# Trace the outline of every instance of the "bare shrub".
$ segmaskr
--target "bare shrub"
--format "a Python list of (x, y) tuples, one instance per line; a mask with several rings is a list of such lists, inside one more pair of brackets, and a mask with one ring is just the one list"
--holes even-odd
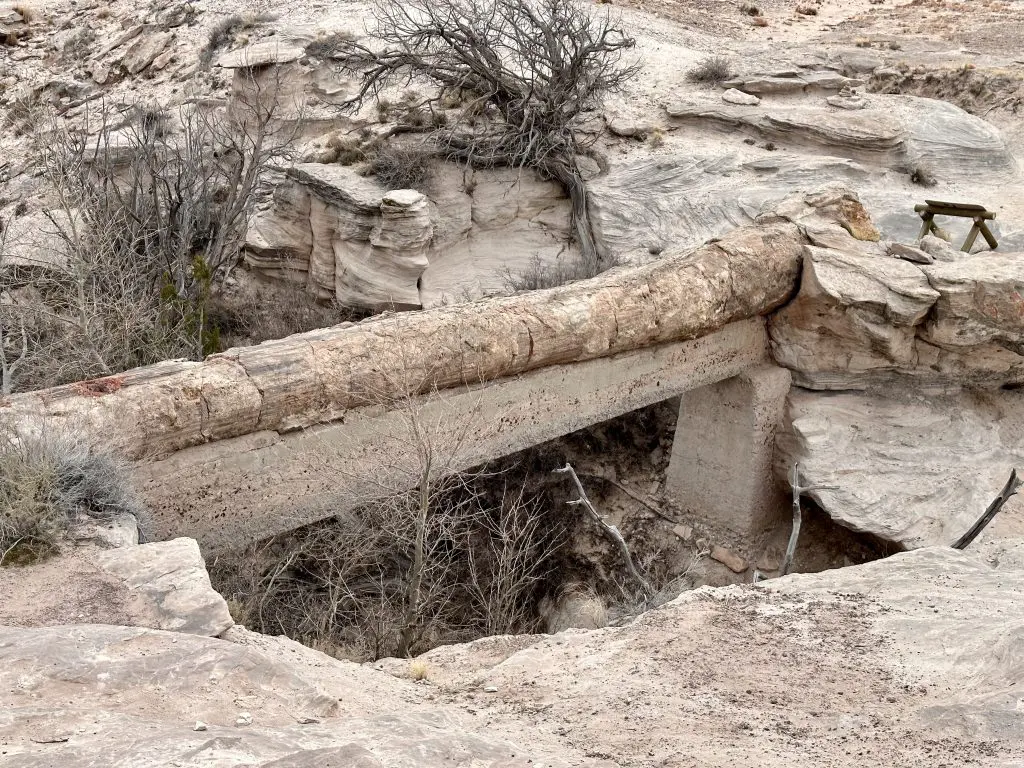
[(718, 84), (728, 79), (732, 76), (731, 64), (725, 56), (708, 56), (703, 59), (693, 68), (687, 72), (686, 77), (689, 82), (707, 84)]
[(928, 187), (936, 186), (938, 182), (931, 168), (923, 164), (917, 164), (910, 168), (909, 173), (911, 182), (918, 185)]
[(157, 108), (138, 106), (104, 108), (91, 120), (93, 132), (74, 132), (51, 116), (51, 128), (42, 142), (42, 166), (58, 202), (47, 214), (58, 245), (51, 269), (29, 271), (0, 263), (0, 287), (27, 286), (36, 292), (37, 301), (5, 304), (3, 310), (14, 328), (26, 329), (31, 350), (20, 365), (18, 389), (23, 389), (93, 378), (172, 358), (200, 358), (220, 348), (219, 329), (209, 321), (210, 306), (223, 278), (237, 262), (255, 192), (272, 163), (287, 155), (295, 128), (282, 129), (274, 118), (279, 105), (274, 86), (254, 86), (254, 93), (237, 97), (226, 110), (211, 111), (187, 103), (172, 117)]
[(239, 33), (276, 19), (275, 15), (267, 13), (259, 13), (257, 14), (233, 14), (222, 19), (210, 30), (207, 41), (200, 53), (199, 60), (202, 67), (207, 68), (211, 64), (216, 53), (220, 50), (229, 46)]
[(318, 37), (306, 45), (304, 50), (310, 56), (317, 58), (324, 59), (331, 58), (342, 48), (345, 43), (349, 43), (354, 40), (353, 36), (345, 32), (333, 32)]
[(422, 190), (430, 180), (432, 153), (428, 150), (416, 147), (405, 147), (397, 145), (386, 145), (378, 151), (371, 163), (370, 168), (380, 184), (389, 190), (402, 189), (413, 189)]
[(18, 436), (7, 430), (0, 432), (0, 565), (34, 560), (54, 553), (71, 523), (82, 516), (98, 520), (109, 520), (125, 514), (132, 514), (140, 524), (140, 533), (144, 535), (145, 513), (129, 482), (129, 472), (123, 463), (108, 454), (92, 450), (81, 438), (71, 433), (44, 430), (32, 437)]
[(552, 262), (546, 262), (538, 256), (534, 256), (527, 267), (515, 273), (506, 267), (503, 276), (503, 281), (507, 290), (514, 293), (552, 288), (595, 277), (603, 270), (595, 269), (593, 263), (588, 260), (580, 258), (560, 258)]
[(210, 307), (210, 324), (219, 329), (220, 344), (223, 348), (256, 344), (364, 318), (366, 313), (342, 306), (335, 302), (317, 301), (298, 285), (278, 284), (273, 286), (259, 285), (231, 294), (214, 297)]
[[(546, 508), (514, 483), (500, 484), (487, 469), (464, 470), (483, 416), (479, 408), (452, 403), (436, 392), (416, 398), (424, 383), (422, 377), (384, 360), (374, 364), (382, 378), (381, 387), (364, 393), (368, 405), (388, 408), (389, 418), (381, 421), (376, 439), (387, 462), (370, 470), (358, 462), (346, 464), (347, 449), (324, 445), (325, 456), (335, 456), (320, 469), (338, 478), (339, 493), (349, 511), (254, 546), (239, 558), (224, 558), (211, 566), (213, 576), (255, 628), (264, 632), (281, 632), (338, 656), (363, 660), (392, 655), (410, 656), (444, 643), (467, 641), (490, 633), (529, 632), (538, 627), (534, 604), (564, 539), (563, 515), (545, 513)], [(346, 466), (358, 467), (364, 491), (347, 499)], [(367, 478), (372, 479), (372, 490), (365, 490)]]
[(740, 12), (746, 15), (754, 17), (761, 15), (761, 10), (755, 5), (748, 3), (743, 3), (740, 7)]
[(573, 230), (584, 258), (600, 263), (587, 203), (587, 188), (577, 160), (587, 140), (579, 129), (589, 111), (598, 105), (604, 95), (618, 89), (638, 71), (637, 65), (623, 65), (621, 55), (635, 44), (607, 14), (595, 14), (591, 6), (571, 0), (484, 0), (470, 4), (456, 0), (383, 0), (375, 6), (377, 47), (342, 40), (333, 56), (342, 68), (363, 78), (358, 92), (344, 107), (357, 110), (369, 99), (378, 99), (388, 87), (407, 85), (411, 78), (422, 78), (434, 85), (434, 93), (419, 107), (440, 107), (457, 101), (463, 105), (458, 114), (434, 130), (435, 141), (444, 155), (482, 167), (499, 166), (530, 167), (563, 185), (572, 201)]

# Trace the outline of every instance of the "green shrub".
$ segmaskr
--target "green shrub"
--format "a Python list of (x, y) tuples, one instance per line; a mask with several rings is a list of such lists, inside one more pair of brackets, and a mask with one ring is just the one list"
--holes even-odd
[(108, 454), (90, 449), (85, 442), (69, 433), (44, 433), (39, 435), (19, 438), (8, 432), (0, 435), (0, 566), (33, 561), (56, 553), (63, 536), (73, 522), (83, 517), (104, 521), (129, 513), (139, 521), (140, 539), (145, 539), (145, 511), (130, 485), (128, 471), (123, 463)]

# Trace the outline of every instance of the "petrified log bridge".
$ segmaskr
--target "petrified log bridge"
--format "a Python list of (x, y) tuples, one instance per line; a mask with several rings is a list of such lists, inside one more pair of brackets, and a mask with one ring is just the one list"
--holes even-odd
[(373, 494), (407, 481), (402, 461), (416, 447), (396, 437), (395, 425), (412, 406), (433, 424), (476, 422), (453, 430), (461, 435), (450, 464), (465, 468), (686, 392), (668, 485), (740, 529), (756, 524), (774, 495), (770, 469), (772, 435), (788, 386), (788, 373), (770, 365), (763, 316), (786, 301), (796, 288), (808, 224), (858, 234), (871, 223), (849, 194), (832, 193), (786, 201), (777, 212), (690, 253), (669, 254), (647, 266), (618, 270), (565, 287), (339, 326), (211, 356), (202, 362), (172, 361), (110, 377), (8, 398), (0, 411), (18, 429), (64, 424), (87, 431), (100, 443), (135, 461), (138, 483), (155, 516), (158, 536), (191, 535), (213, 551), (342, 512)]

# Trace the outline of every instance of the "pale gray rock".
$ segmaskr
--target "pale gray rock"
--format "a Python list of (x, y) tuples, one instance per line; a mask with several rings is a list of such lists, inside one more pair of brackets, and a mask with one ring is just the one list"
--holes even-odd
[(862, 79), (847, 77), (833, 71), (812, 71), (801, 73), (800, 77), (807, 83), (809, 89), (817, 88), (823, 90), (839, 90), (850, 87), (862, 87), (866, 82)]
[(912, 368), (917, 364), (916, 329), (940, 296), (920, 268), (902, 260), (809, 246), (805, 250), (800, 291), (796, 298), (771, 317), (769, 326), (773, 353), (777, 362), (793, 371), (795, 384), (818, 387), (835, 377), (843, 382), (834, 386), (865, 386), (873, 374)]
[(887, 112), (879, 109), (868, 109), (851, 112), (836, 113), (823, 106), (773, 106), (771, 110), (755, 110), (749, 107), (704, 104), (696, 105), (677, 104), (666, 107), (669, 117), (686, 124), (708, 124), (727, 131), (740, 129), (767, 140), (780, 140), (796, 146), (825, 148), (848, 157), (876, 162), (893, 161), (904, 155), (907, 131), (902, 122)]
[[(789, 429), (777, 444), (780, 477), (797, 462), (807, 485), (835, 486), (807, 493), (835, 521), (854, 530), (865, 532), (907, 548), (948, 545), (968, 530), (1001, 488), (1013, 467), (1020, 464), (1024, 442), (1018, 429), (1024, 403), (1018, 393), (1002, 392), (987, 397), (965, 393), (951, 395), (919, 394), (906, 384), (867, 394), (845, 392), (824, 394), (793, 389), (789, 398)], [(1018, 502), (1009, 505), (984, 534), (989, 538), (1024, 534)]]
[(136, 623), (154, 628), (199, 635), (216, 636), (232, 626), (233, 622), (223, 597), (213, 589), (197, 543), (194, 539), (179, 538), (173, 540), (97, 552), (92, 559), (99, 567), (123, 581), (149, 616), (138, 619)]
[[(435, 649), (423, 658), (442, 685), (467, 697), (482, 685), (496, 686), (503, 694), (530, 686), (530, 701), (574, 743), (582, 743), (616, 761), (644, 750), (680, 755), (718, 756), (722, 765), (748, 765), (766, 768), (861, 768), (866, 764), (913, 768), (937, 765), (951, 753), (993, 768), (1013, 767), (1024, 748), (1019, 707), (1024, 661), (1018, 651), (1024, 618), (1024, 571), (992, 567), (976, 555), (943, 547), (900, 554), (865, 565), (773, 579), (758, 585), (695, 589), (621, 627), (536, 639), (493, 638), (472, 644)], [(799, 729), (799, 748), (779, 748), (778, 734), (751, 724), (752, 707), (758, 722)], [(938, 739), (947, 749), (938, 759), (927, 757)], [(528, 714), (515, 721), (524, 732), (532, 732)], [(638, 728), (623, 735), (621, 725)], [(885, 751), (877, 761), (873, 750)]]
[(1009, 178), (1016, 175), (1017, 167), (1006, 141), (995, 126), (980, 117), (968, 113), (955, 105), (945, 101), (903, 95), (897, 104), (907, 128), (907, 157), (910, 164), (922, 163), (930, 167), (942, 178), (962, 180), (974, 179), (991, 185), (995, 179)]
[(885, 243), (888, 254), (894, 257), (917, 264), (929, 264), (934, 263), (935, 257), (923, 250), (915, 247), (899, 243)]
[(987, 252), (978, 255), (962, 254), (962, 258), (955, 262), (936, 264), (922, 268), (930, 284), (939, 294), (934, 310), (922, 330), (922, 337), (931, 343), (944, 347), (978, 347), (992, 343), (1024, 355), (1024, 255)]
[(867, 100), (861, 96), (857, 95), (843, 95), (837, 94), (826, 98), (826, 102), (831, 106), (846, 110), (857, 110), (866, 108), (868, 104)]
[(88, 544), (107, 549), (126, 547), (131, 547), (139, 544), (139, 523), (136, 517), (129, 513), (125, 513), (108, 520), (98, 520), (85, 515), (71, 527), (67, 533), (67, 538), (77, 544)]
[(724, 87), (743, 91), (753, 94), (771, 94), (794, 93), (803, 91), (807, 84), (801, 77), (795, 77), (754, 76), (729, 80), (723, 83)]
[[(270, 766), (299, 768), (400, 766), (434, 768), (462, 765), (483, 768), (527, 768), (538, 763), (563, 767), (569, 763), (532, 745), (522, 749), (496, 736), (480, 736), (469, 718), (435, 703), (424, 706), (420, 687), (356, 665), (336, 661), (311, 650), (305, 656), (277, 647), (259, 649), (218, 639), (112, 626), (62, 626), (33, 629), (0, 628), (0, 688), (4, 705), (0, 719), (0, 738), (4, 745), (4, 759), (23, 768), (59, 765), (69, 768), (88, 768), (104, 761), (128, 768), (162, 765)], [(253, 723), (239, 728), (238, 720), (247, 714)], [(195, 730), (199, 720), (206, 729)]]
[[(1024, 660), (1017, 651), (1024, 619), (1024, 572), (1018, 563), (1010, 562), (993, 567), (975, 553), (938, 547), (900, 554), (870, 564), (813, 574), (800, 574), (767, 583), (767, 590), (799, 600), (836, 600), (837, 593), (862, 596), (875, 633), (899, 656), (896, 666), (912, 680), (928, 685), (934, 693), (910, 708), (917, 727), (931, 728), (953, 738), (1007, 739), (1008, 751), (990, 761), (993, 766), (1012, 766), (1024, 747), (1019, 730), (1020, 681), (1024, 676)], [(1019, 550), (1020, 542), (1009, 542)]]
[(606, 116), (606, 123), (609, 131), (614, 135), (626, 138), (630, 138), (643, 139), (653, 131), (655, 126), (650, 121), (640, 120), (627, 116), (614, 113), (611, 113)]
[(304, 49), (296, 44), (279, 40), (266, 40), (228, 52), (220, 56), (216, 61), (217, 66), (228, 69), (251, 69), (263, 67), (274, 64), (285, 64), (295, 61), (304, 55)]
[(965, 254), (957, 249), (948, 241), (932, 234), (927, 234), (918, 243), (919, 249), (932, 257), (934, 261), (947, 262), (955, 262), (960, 260), (965, 257)]
[(155, 58), (163, 52), (172, 39), (172, 34), (165, 32), (156, 32), (141, 37), (130, 45), (125, 52), (122, 60), (122, 64), (130, 75), (134, 75), (149, 67)]
[(356, 249), (336, 252), (335, 281), (335, 296), (344, 304), (356, 303), (383, 309), (399, 307), (421, 307), (418, 282), (428, 265), (427, 250), (433, 234), (427, 198), (416, 190), (399, 190), (385, 193), (379, 205), (380, 215), (369, 237), (369, 253), (363, 253)]
[(245, 248), (246, 263), (268, 275), (305, 283), (308, 292), (321, 298), (333, 297), (349, 305), (371, 308), (431, 306), (465, 296), (507, 291), (506, 272), (516, 273), (564, 258), (572, 258), (574, 250), (565, 246), (569, 238), (569, 204), (558, 184), (540, 179), (530, 170), (497, 170), (475, 171), (437, 162), (428, 197), (419, 192), (387, 190), (373, 177), (362, 177), (353, 168), (306, 162), (288, 170), (287, 180), (276, 188), (272, 202), (253, 216)]
[(884, 60), (882, 56), (867, 49), (859, 48), (855, 48), (839, 52), (838, 61), (845, 74), (853, 76), (870, 73), (884, 64)]
[(759, 104), (761, 99), (751, 93), (746, 93), (735, 88), (729, 88), (722, 93), (722, 100), (727, 103), (739, 105), (751, 106), (755, 106)]

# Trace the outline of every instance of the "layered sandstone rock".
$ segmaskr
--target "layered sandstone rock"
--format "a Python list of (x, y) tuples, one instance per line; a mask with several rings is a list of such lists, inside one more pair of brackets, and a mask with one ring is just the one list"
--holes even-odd
[(776, 360), (793, 371), (796, 384), (815, 389), (863, 389), (904, 375), (921, 384), (940, 387), (1016, 385), (1024, 380), (1024, 316), (1020, 296), (1024, 286), (1024, 262), (1020, 255), (984, 252), (973, 255), (961, 254), (957, 261), (918, 264), (873, 252), (848, 252), (810, 247), (806, 248), (800, 292), (791, 303), (771, 318), (770, 331)]
[(474, 295), (508, 291), (507, 276), (529, 269), (535, 260), (547, 265), (574, 255), (568, 244), (569, 204), (556, 184), (538, 179), (531, 171), (468, 171), (438, 161), (432, 172), (435, 179), (414, 197), (406, 191), (386, 190), (373, 176), (363, 177), (352, 167), (313, 163), (301, 164), (287, 171), (288, 180), (276, 187), (271, 205), (253, 216), (245, 248), (245, 261), (265, 274), (305, 283), (309, 293), (320, 298), (335, 298), (347, 305), (372, 309), (431, 306)]
[[(788, 428), (777, 444), (778, 473), (785, 476), (796, 463), (807, 485), (830, 486), (807, 494), (838, 523), (906, 548), (951, 544), (970, 528), (1001, 489), (1012, 469), (1024, 464), (1024, 401), (1018, 392), (924, 394), (905, 384), (865, 394), (848, 392), (816, 393), (794, 388), (788, 399)], [(1023, 503), (1013, 498), (982, 536), (989, 539), (1024, 535)]]

